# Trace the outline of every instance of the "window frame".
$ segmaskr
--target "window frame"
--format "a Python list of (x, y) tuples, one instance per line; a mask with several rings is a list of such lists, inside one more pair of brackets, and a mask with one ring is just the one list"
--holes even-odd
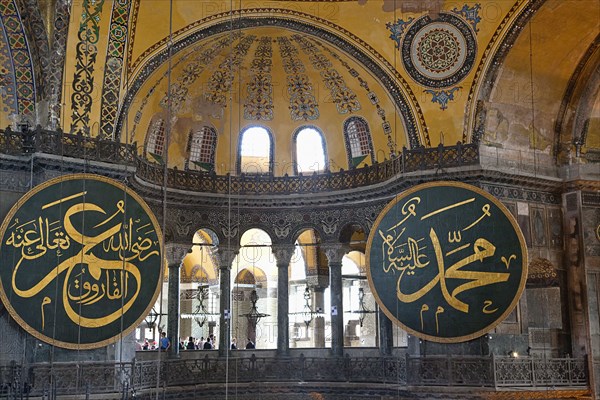
[(238, 136), (238, 141), (236, 159), (236, 171), (237, 175), (242, 175), (241, 167), (242, 161), (242, 147), (243, 137), (245, 133), (249, 130), (253, 128), (260, 128), (265, 130), (268, 136), (270, 144), (269, 155), (268, 168), (269, 168), (268, 172), (260, 173), (252, 173), (244, 172), (245, 175), (254, 175), (258, 176), (265, 175), (273, 175), (274, 163), (274, 143), (273, 134), (269, 128), (262, 125), (255, 124), (244, 127), (241, 131)]
[[(302, 131), (306, 129), (310, 129), (314, 130), (320, 134), (322, 147), (323, 151), (324, 163), (324, 168), (320, 171), (317, 172), (317, 174), (321, 174), (330, 172), (330, 165), (326, 142), (324, 133), (321, 129), (314, 125), (303, 125), (297, 128), (296, 128), (293, 134), (292, 142), (293, 150), (292, 148), (293, 172), (295, 175), (299, 175), (298, 164), (298, 144), (297, 140), (299, 135)], [(313, 174), (307, 174), (308, 171), (302, 172), (304, 176)]]
[[(344, 121), (343, 127), (343, 131), (344, 141), (346, 150), (348, 165), (349, 169), (356, 169), (352, 162), (352, 152), (350, 140), (349, 129), (350, 124), (358, 122), (362, 123), (366, 128), (366, 132), (369, 152), (366, 156), (368, 157), (370, 155), (371, 164), (375, 163), (374, 156), (374, 150), (371, 132), (368, 123), (366, 119), (362, 117), (353, 115), (348, 118)], [(358, 139), (360, 140), (360, 136)]]
[[(218, 136), (216, 129), (212, 126), (208, 125), (203, 125), (190, 129), (188, 137), (188, 142), (186, 150), (185, 170), (190, 170), (206, 172), (211, 172), (199, 169), (191, 169), (189, 164), (195, 161), (212, 165), (212, 171), (215, 171), (215, 155), (217, 146)], [(192, 150), (194, 135), (201, 133), (203, 134), (198, 151), (199, 159), (194, 161), (192, 158)], [(207, 149), (209, 146), (211, 151), (207, 152), (209, 160), (205, 162), (202, 160), (203, 150)], [(207, 133), (210, 134), (210, 143), (207, 143)]]
[[(168, 151), (167, 147), (166, 128), (166, 123), (165, 119), (161, 116), (154, 116), (151, 120), (148, 126), (145, 137), (143, 150), (144, 158), (148, 159), (148, 153), (159, 157), (164, 161), (164, 156), (166, 151)], [(150, 151), (149, 147), (151, 143), (154, 145), (153, 151)], [(156, 150), (159, 144), (161, 149), (160, 155)], [(161, 139), (163, 143), (159, 143), (159, 139)], [(154, 127), (159, 124), (157, 129)], [(155, 156), (154, 160), (158, 161)]]

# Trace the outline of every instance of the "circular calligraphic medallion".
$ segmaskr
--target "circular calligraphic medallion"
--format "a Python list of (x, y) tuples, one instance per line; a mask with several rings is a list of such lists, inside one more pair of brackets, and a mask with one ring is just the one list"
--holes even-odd
[(74, 174), (53, 179), (36, 187), (23, 196), (10, 210), (0, 229), (0, 297), (11, 316), (28, 332), (41, 340), (60, 347), (75, 349), (89, 349), (104, 346), (131, 332), (149, 312), (157, 297), (162, 283), (162, 235), (155, 217), (144, 201), (130, 189), (118, 182), (104, 177), (86, 174)]
[(461, 342), (473, 339), (487, 333), (508, 316), (519, 300), (527, 280), (527, 250), (523, 236), (515, 220), (507, 209), (494, 197), (478, 188), (458, 182), (434, 182), (416, 186), (395, 197), (384, 209), (375, 221), (367, 243), (368, 280), (378, 304), (389, 318), (410, 333), (427, 340), (446, 343)]
[(468, 24), (456, 15), (442, 12), (437, 20), (433, 20), (427, 15), (419, 18), (410, 25), (403, 39), (402, 46), (402, 58), (405, 69), (415, 81), (427, 87), (438, 88), (443, 88), (451, 86), (463, 80), (471, 70), (474, 63), (477, 50), (477, 44), (474, 33)]

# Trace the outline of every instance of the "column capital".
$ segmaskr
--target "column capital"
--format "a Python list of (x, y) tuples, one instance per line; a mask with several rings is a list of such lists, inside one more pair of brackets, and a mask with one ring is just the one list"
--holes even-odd
[(272, 252), (276, 259), (277, 266), (283, 266), (288, 267), (295, 250), (295, 244), (274, 244), (271, 246)]
[(329, 288), (329, 276), (325, 275), (310, 275), (306, 277), (306, 279), (307, 285), (316, 291), (324, 291), (328, 286)]
[(177, 267), (181, 266), (184, 257), (188, 254), (190, 250), (190, 246), (186, 244), (174, 243), (166, 243), (165, 246), (165, 257), (167, 261), (169, 267)]
[(341, 263), (344, 255), (348, 252), (350, 248), (347, 244), (339, 243), (325, 243), (320, 246), (324, 252), (328, 260), (329, 264), (336, 263)]
[(214, 254), (219, 268), (230, 268), (235, 258), (239, 252), (239, 247), (227, 246), (223, 246), (219, 245)]

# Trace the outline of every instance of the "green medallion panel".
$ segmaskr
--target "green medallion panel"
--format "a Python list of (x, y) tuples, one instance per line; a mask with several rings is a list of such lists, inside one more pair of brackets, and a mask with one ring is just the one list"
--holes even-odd
[(0, 297), (11, 316), (30, 334), (50, 344), (73, 349), (86, 349), (100, 347), (115, 341), (132, 331), (148, 313), (155, 301), (162, 283), (162, 235), (156, 219), (144, 201), (135, 193), (120, 183), (100, 176), (85, 174), (78, 174), (56, 178), (36, 187), (25, 195), (9, 212), (0, 229)]
[(522, 233), (509, 211), (494, 197), (478, 188), (457, 182), (434, 182), (416, 186), (398, 195), (383, 210), (374, 224), (367, 243), (368, 281), (379, 305), (390, 319), (410, 333), (427, 340), (448, 343), (470, 340), (488, 332), (509, 315), (516, 305), (523, 291), (527, 276), (527, 251)]

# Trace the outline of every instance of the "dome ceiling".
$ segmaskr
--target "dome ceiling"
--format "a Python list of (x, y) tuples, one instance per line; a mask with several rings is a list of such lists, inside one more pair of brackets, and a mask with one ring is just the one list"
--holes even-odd
[[(230, 142), (237, 143), (239, 132), (248, 127), (257, 125), (267, 128), (272, 134), (278, 150), (289, 149), (283, 154), (278, 155), (277, 161), (285, 164), (291, 161), (294, 133), (299, 127), (310, 126), (318, 128), (325, 137), (326, 145), (335, 151), (329, 154), (333, 160), (346, 158), (345, 153), (335, 154), (345, 149), (336, 142), (341, 140), (344, 123), (350, 116), (359, 116), (368, 121), (375, 148), (379, 150), (377, 156), (381, 162), (397, 146), (408, 146), (408, 138), (390, 95), (372, 73), (350, 56), (313, 36), (277, 27), (259, 27), (222, 33), (194, 43), (165, 61), (143, 82), (132, 101), (128, 116), (123, 122), (121, 141), (143, 143), (147, 128), (157, 118), (172, 119), (170, 155), (179, 160), (184, 160), (189, 133), (206, 125), (214, 128), (217, 133), (217, 161), (230, 158)], [(170, 101), (167, 95), (169, 84), (172, 95)], [(181, 168), (183, 164), (171, 163)]]
[[(153, 122), (162, 118), (170, 134), (169, 165), (184, 169), (190, 131), (204, 125), (217, 131), (215, 170), (233, 173), (240, 129), (255, 125), (267, 127), (273, 138), (275, 162), (285, 166), (292, 162), (293, 134), (300, 126), (311, 125), (323, 132), (331, 170), (350, 167), (343, 135), (344, 124), (352, 116), (367, 121), (374, 154), (362, 163), (380, 161), (405, 147), (474, 142), (525, 152), (541, 151), (560, 163), (577, 154), (591, 161), (600, 159), (598, 96), (600, 69), (600, 3), (596, 0), (563, 1), (559, 0), (453, 2), (443, 1), (367, 0), (195, 1), (87, 0), (76, 2), (58, 0), (28, 1), (6, 0), (0, 9), (3, 33), (0, 37), (0, 126), (24, 119), (48, 128), (76, 132), (104, 139), (138, 143), (141, 152)], [(283, 166), (277, 174), (291, 173), (293, 169)]]

